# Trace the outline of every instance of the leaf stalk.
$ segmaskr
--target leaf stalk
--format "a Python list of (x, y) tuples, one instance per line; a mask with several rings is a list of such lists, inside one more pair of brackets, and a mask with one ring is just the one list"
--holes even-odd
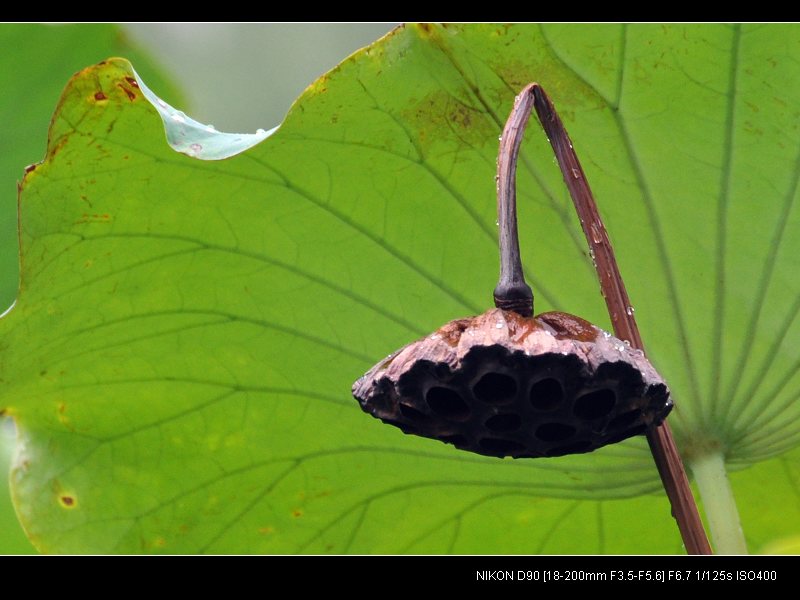
[(696, 481), (703, 503), (715, 549), (718, 554), (747, 554), (748, 552), (731, 486), (726, 472), (724, 456), (721, 448), (691, 457), (688, 462)]

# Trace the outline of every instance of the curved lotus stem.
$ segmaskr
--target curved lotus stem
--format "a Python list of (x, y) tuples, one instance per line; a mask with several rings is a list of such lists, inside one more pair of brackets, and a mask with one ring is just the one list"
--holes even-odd
[(514, 311), (525, 317), (533, 316), (533, 294), (531, 288), (525, 283), (519, 248), (516, 209), (516, 165), (524, 130), (533, 107), (533, 97), (526, 89), (515, 98), (514, 106), (504, 128), (500, 142), (497, 164), (497, 195), (500, 255), (500, 280), (494, 291), (494, 301), (497, 308)]

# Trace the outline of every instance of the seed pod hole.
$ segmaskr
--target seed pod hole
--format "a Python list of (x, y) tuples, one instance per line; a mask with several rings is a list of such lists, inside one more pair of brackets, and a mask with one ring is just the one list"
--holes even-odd
[(482, 376), (473, 388), (474, 395), (480, 400), (489, 404), (504, 404), (512, 401), (517, 393), (517, 383), (513, 378), (504, 374), (491, 372)]
[(429, 389), (426, 395), (426, 399), (429, 406), (435, 413), (450, 420), (461, 421), (466, 420), (470, 415), (470, 410), (467, 404), (458, 393), (449, 388), (436, 386)]
[(529, 395), (532, 406), (536, 409), (542, 411), (548, 411), (553, 410), (562, 404), (564, 396), (562, 387), (559, 381), (553, 378), (547, 378), (539, 381), (532, 386)]
[(610, 389), (605, 388), (593, 391), (578, 397), (573, 407), (573, 413), (578, 417), (585, 420), (594, 420), (608, 415), (614, 407), (616, 403), (616, 394)]

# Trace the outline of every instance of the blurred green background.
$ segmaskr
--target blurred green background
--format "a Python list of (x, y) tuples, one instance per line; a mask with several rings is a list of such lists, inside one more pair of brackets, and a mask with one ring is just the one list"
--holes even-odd
[[(43, 159), (48, 123), (65, 83), (74, 72), (113, 55), (128, 57), (154, 92), (203, 123), (213, 124), (221, 131), (252, 132), (259, 128), (268, 129), (280, 123), (291, 104), (304, 88), (353, 52), (386, 34), (395, 23), (330, 24), (270, 24), (131, 24), (122, 26), (94, 25), (53, 25), (0, 24), (0, 114), (6, 130), (0, 141), (0, 314), (12, 303), (17, 287), (16, 186), (25, 166)], [(11, 502), (7, 475), (12, 456), (15, 435), (12, 420), (0, 417), (0, 547), (0, 553), (36, 553), (17, 522)]]

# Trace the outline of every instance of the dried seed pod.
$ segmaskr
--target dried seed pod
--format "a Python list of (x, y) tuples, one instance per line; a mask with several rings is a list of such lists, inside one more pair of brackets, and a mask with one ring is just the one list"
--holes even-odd
[(476, 317), (451, 321), (429, 336), (407, 346), (382, 361), (354, 384), (353, 393), (364, 411), (406, 432), (443, 441), (465, 450), (491, 456), (536, 457), (583, 453), (642, 433), (662, 422), (673, 406), (666, 385), (641, 352), (582, 319), (559, 311), (533, 317), (533, 294), (524, 277), (518, 239), (515, 180), (517, 158), (523, 133), (534, 103), (534, 84), (518, 96), (501, 136), (498, 157), (497, 188), (500, 260), (500, 278), (493, 295), (496, 308)]
[(352, 392), (366, 412), (409, 433), (444, 441), (464, 450), (490, 456), (537, 457), (587, 452), (641, 433), (662, 421), (673, 407), (666, 384), (639, 351), (584, 320), (566, 313), (552, 312), (529, 318), (512, 311), (493, 309), (476, 317), (451, 321), (432, 334), (397, 351), (377, 365), (355, 383)]

